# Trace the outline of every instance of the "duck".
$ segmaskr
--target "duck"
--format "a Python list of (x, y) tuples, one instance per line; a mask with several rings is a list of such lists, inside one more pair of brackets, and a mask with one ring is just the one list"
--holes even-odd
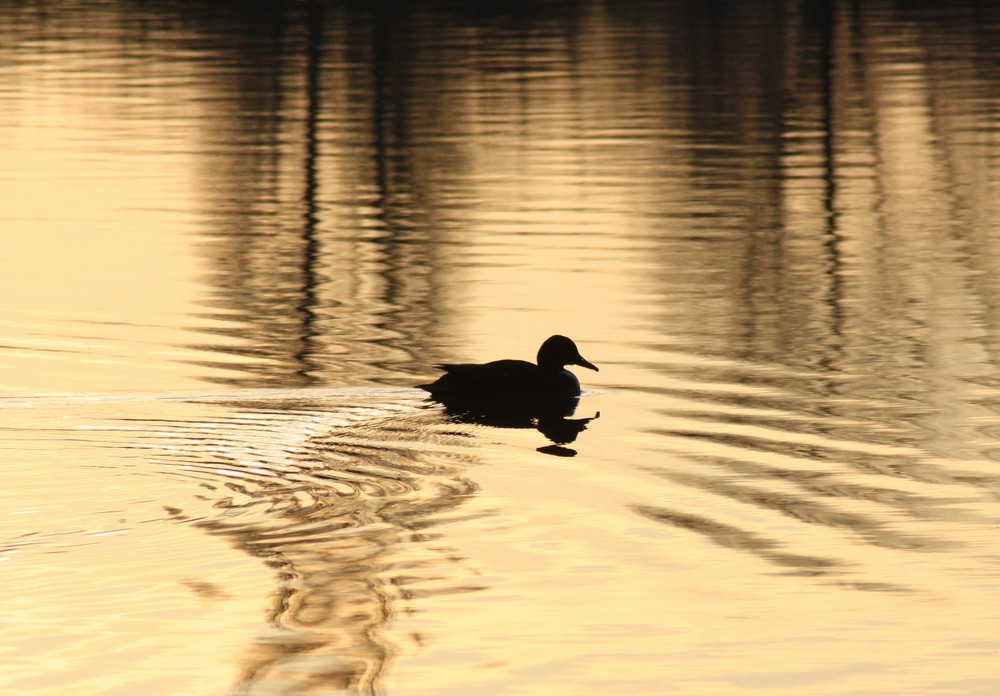
[(432, 383), (417, 386), (438, 400), (451, 399), (514, 401), (531, 401), (577, 397), (581, 394), (580, 382), (574, 374), (565, 368), (568, 364), (599, 371), (598, 367), (583, 358), (574, 342), (566, 336), (554, 335), (542, 342), (537, 354), (537, 364), (522, 360), (506, 359), (480, 364), (445, 364), (437, 365), (446, 373)]

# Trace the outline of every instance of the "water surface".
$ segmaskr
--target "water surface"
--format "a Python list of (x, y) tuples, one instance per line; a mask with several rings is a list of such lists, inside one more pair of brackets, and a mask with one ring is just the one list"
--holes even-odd
[[(0, 304), (0, 588), (6, 598), (0, 691), (29, 694), (585, 694), (991, 694), (996, 692), (1000, 423), (999, 14), (989, 2), (916, 9), (908, 3), (551, 3), (472, 10), (463, 3), (214, 5), (10, 3), (0, 15), (0, 214), (4, 299)], [(569, 334), (601, 373), (581, 372), (586, 391), (568, 423), (508, 429), (454, 418), (412, 386), (434, 377), (436, 363), (530, 357), (550, 333)]]

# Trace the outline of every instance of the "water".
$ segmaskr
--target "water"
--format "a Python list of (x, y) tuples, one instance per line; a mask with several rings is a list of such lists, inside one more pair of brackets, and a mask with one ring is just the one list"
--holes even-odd
[[(906, 3), (550, 3), (473, 8), (462, 3), (287, 3), (268, 6), (59, 2), (3, 4), (0, 14), (0, 283), (0, 592), (0, 694), (180, 694), (994, 694), (997, 690), (1000, 488), (1000, 298), (998, 12), (990, 2), (918, 8)], [(586, 391), (564, 433), (455, 421), (412, 386), (434, 377), (436, 363), (531, 356), (555, 332), (570, 335), (601, 372), (578, 371)]]

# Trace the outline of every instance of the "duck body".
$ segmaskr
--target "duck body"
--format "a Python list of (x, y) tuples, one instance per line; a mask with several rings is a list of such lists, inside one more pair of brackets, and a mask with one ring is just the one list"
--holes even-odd
[(446, 372), (435, 382), (419, 386), (438, 399), (447, 398), (453, 399), (533, 402), (548, 399), (561, 399), (580, 396), (580, 383), (576, 376), (566, 369), (566, 365), (577, 365), (598, 371), (597, 367), (584, 359), (571, 339), (557, 335), (546, 340), (539, 350), (536, 364), (521, 360), (505, 359), (482, 364), (445, 364), (437, 366)]
[(526, 361), (509, 359), (480, 364), (444, 364), (438, 366), (446, 372), (434, 383), (420, 386), (433, 394), (480, 396), (487, 398), (491, 396), (501, 397), (506, 395), (530, 397), (557, 396), (579, 396), (580, 384), (575, 375), (566, 369), (554, 370), (543, 370), (535, 364)]

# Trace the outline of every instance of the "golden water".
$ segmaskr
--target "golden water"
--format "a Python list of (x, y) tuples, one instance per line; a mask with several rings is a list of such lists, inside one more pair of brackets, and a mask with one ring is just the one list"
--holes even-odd
[[(516, 13), (419, 2), (374, 8), (298, 2), (250, 12), (242, 5), (62, 3), (5, 7), (0, 15), (0, 279), (0, 593), (0, 694), (188, 694), (995, 694), (1000, 687), (997, 593), (1000, 588), (1000, 243), (999, 12), (988, 2), (916, 10), (903, 3), (737, 3), (723, 11), (671, 3), (548, 3)], [(452, 420), (412, 386), (436, 375), (435, 363), (530, 357), (549, 333), (569, 334), (601, 372), (584, 371), (576, 440)]]

